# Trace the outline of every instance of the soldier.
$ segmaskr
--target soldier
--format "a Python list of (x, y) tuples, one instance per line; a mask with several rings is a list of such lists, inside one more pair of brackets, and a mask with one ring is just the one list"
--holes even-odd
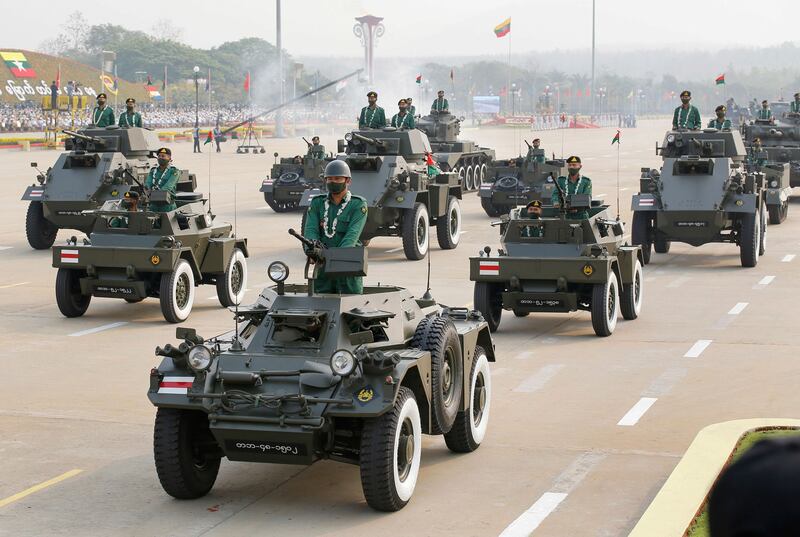
[(406, 100), (408, 113), (413, 116), (416, 116), (416, 109), (415, 107), (412, 103), (413, 101), (411, 97), (408, 97), (404, 100)]
[(431, 113), (445, 112), (449, 112), (449, 104), (447, 100), (444, 96), (445, 92), (442, 90), (437, 91), (437, 99), (432, 102), (431, 109)]
[[(571, 156), (567, 159), (568, 177), (560, 176), (556, 181), (563, 191), (567, 202), (569, 202), (569, 196), (577, 194), (585, 194), (592, 195), (592, 184), (590, 179), (580, 173), (582, 166), (580, 157), (576, 156)], [(588, 212), (584, 210), (579, 212), (575, 209), (571, 209), (568, 214), (568, 218), (573, 219), (584, 219), (588, 218)], [(560, 201), (559, 196), (558, 189), (554, 189), (552, 195), (552, 201), (554, 206), (559, 206)]]
[[(328, 247), (352, 247), (361, 245), (359, 238), (367, 220), (367, 204), (365, 199), (350, 192), (351, 174), (349, 166), (343, 160), (335, 160), (327, 164), (324, 174), (328, 193), (314, 196), (308, 209), (303, 234), (311, 240), (318, 240)], [(361, 294), (363, 290), (362, 277), (345, 277), (329, 278), (321, 271), (314, 283), (315, 291), (321, 293)]]
[(708, 122), (708, 128), (712, 128), (720, 130), (731, 130), (731, 121), (725, 117), (727, 109), (725, 105), (720, 105), (715, 108), (716, 118)]
[(415, 129), (415, 121), (413, 115), (407, 112), (407, 101), (403, 98), (398, 101), (399, 112), (392, 117), (391, 126), (400, 129)]
[(534, 162), (544, 163), (546, 159), (544, 153), (545, 152), (539, 152), (540, 146), (540, 138), (535, 138), (532, 142), (532, 146), (529, 150), (529, 156), (532, 160)]
[(106, 106), (107, 96), (105, 93), (99, 93), (96, 98), (97, 105), (92, 112), (92, 124), (97, 127), (106, 127), (115, 125), (115, 119), (113, 110), (109, 107)]
[(701, 128), (701, 120), (699, 110), (694, 106), (690, 104), (691, 98), (691, 92), (685, 89), (680, 95), (682, 104), (675, 109), (672, 124), (673, 129), (683, 128), (695, 130)]
[[(533, 200), (526, 206), (525, 213), (520, 217), (538, 220), (542, 215), (542, 204), (540, 200)], [(542, 237), (542, 230), (541, 226), (535, 226), (527, 225), (522, 227), (520, 234), (523, 237)]]
[(800, 113), (800, 93), (795, 93), (794, 96), (794, 101), (790, 103), (790, 112), (795, 113)]
[(763, 148), (760, 138), (754, 138), (752, 146), (749, 153), (748, 158), (749, 163), (755, 166), (760, 169), (762, 167), (767, 163), (768, 159), (768, 153)]
[(382, 128), (386, 126), (385, 110), (377, 105), (377, 100), (378, 94), (374, 91), (367, 92), (368, 106), (362, 108), (359, 119), (359, 129), (372, 128)]
[(319, 136), (312, 136), (312, 143), (308, 146), (308, 150), (306, 156), (307, 158), (316, 159), (325, 159), (325, 148), (320, 142)]
[(758, 111), (756, 118), (760, 120), (771, 120), (773, 119), (771, 110), (770, 110), (768, 101), (764, 99), (761, 103), (761, 107)]
[[(176, 194), (176, 187), (181, 173), (178, 169), (171, 165), (172, 158), (170, 148), (162, 147), (156, 152), (157, 156), (158, 166), (151, 168), (144, 184), (145, 189), (150, 193), (157, 191), (165, 191), (170, 193), (174, 197)], [(177, 209), (176, 204), (173, 202), (166, 204), (162, 204), (150, 203), (149, 210), (155, 212), (167, 212)]]
[[(120, 204), (122, 209), (126, 209), (130, 212), (134, 212), (138, 211), (138, 206), (139, 194), (134, 191), (126, 191)], [(122, 216), (124, 217), (114, 217), (109, 220), (108, 226), (114, 228), (128, 228), (128, 217)]]
[(142, 122), (141, 113), (134, 111), (136, 102), (134, 98), (129, 98), (125, 100), (126, 106), (126, 111), (120, 115), (118, 125), (121, 127), (142, 127)]

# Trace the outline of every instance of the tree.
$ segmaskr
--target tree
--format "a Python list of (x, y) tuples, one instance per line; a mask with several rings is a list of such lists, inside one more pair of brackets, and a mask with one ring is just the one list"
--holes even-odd
[(159, 19), (151, 28), (150, 33), (156, 40), (163, 41), (169, 41), (180, 42), (183, 34), (183, 29), (176, 26), (168, 19)]
[(88, 23), (85, 17), (81, 11), (77, 10), (69, 15), (63, 27), (71, 49), (77, 51), (85, 49), (85, 43), (88, 32)]

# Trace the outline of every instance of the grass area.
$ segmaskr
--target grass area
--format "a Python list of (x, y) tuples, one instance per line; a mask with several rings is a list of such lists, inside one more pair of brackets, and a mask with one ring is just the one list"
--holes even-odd
[[(741, 438), (734, 451), (730, 459), (729, 464), (737, 460), (756, 443), (761, 440), (779, 438), (790, 436), (796, 436), (800, 435), (800, 431), (796, 429), (767, 429), (769, 430), (752, 431), (746, 434)], [(701, 512), (694, 519), (685, 535), (688, 537), (710, 537), (708, 514), (708, 504), (706, 499)]]

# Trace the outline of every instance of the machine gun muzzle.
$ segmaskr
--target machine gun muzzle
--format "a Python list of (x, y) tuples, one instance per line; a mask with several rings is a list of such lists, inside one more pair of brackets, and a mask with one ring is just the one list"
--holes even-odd
[(526, 140), (523, 139), (523, 140), (529, 149), (533, 149), (532, 145)]
[(358, 140), (364, 143), (378, 147), (383, 148), (386, 146), (385, 142), (364, 136), (355, 132), (348, 132), (344, 137), (347, 142), (351, 142), (353, 139)]
[(323, 251), (325, 247), (319, 240), (312, 240), (298, 233), (293, 228), (289, 228), (288, 233), (298, 239), (303, 245), (307, 256), (315, 261), (320, 262), (324, 260)]
[(105, 145), (105, 141), (100, 138), (86, 135), (74, 131), (63, 129), (62, 133), (66, 134), (71, 137), (85, 141), (100, 145)]
[(302, 140), (306, 143), (308, 147), (310, 147), (313, 145), (304, 137), (302, 137)]

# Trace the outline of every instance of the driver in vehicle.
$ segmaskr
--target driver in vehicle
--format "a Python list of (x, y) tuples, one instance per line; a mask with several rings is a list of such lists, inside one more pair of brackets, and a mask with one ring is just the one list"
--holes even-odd
[[(526, 207), (524, 212), (519, 216), (526, 218), (537, 220), (541, 218), (542, 214), (542, 204), (540, 200), (532, 200)], [(523, 237), (542, 237), (542, 230), (541, 226), (526, 225), (521, 227), (520, 234)]]

